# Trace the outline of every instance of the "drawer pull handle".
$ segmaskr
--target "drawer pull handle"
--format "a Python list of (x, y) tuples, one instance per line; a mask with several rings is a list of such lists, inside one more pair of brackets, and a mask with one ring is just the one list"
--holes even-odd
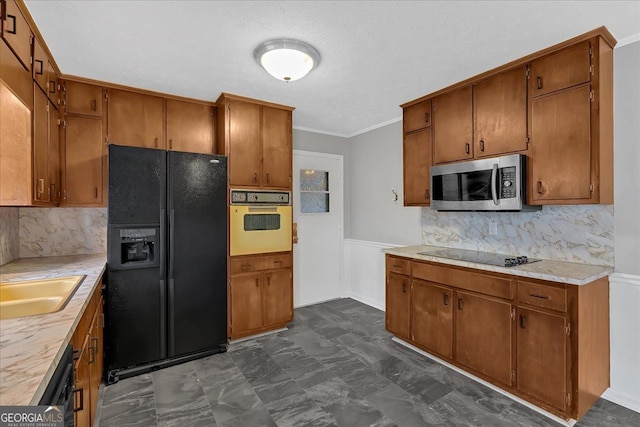
[(402, 287), (402, 292), (405, 293), (406, 293), (406, 282), (403, 282)]
[(95, 99), (94, 98), (91, 102), (91, 110), (93, 111), (97, 111), (97, 100)]
[(443, 302), (444, 306), (448, 306), (449, 300), (449, 295), (447, 293), (443, 293)]
[(44, 74), (43, 73), (43, 61), (41, 60), (35, 60), (36, 63), (39, 67), (39, 71), (35, 71), (35, 74), (40, 75)]
[(463, 308), (463, 300), (464, 299), (460, 298), (458, 300), (458, 310), (460, 310), (460, 312)]
[(402, 265), (394, 264), (393, 267), (398, 269), (402, 269)]
[(429, 113), (425, 113), (425, 123), (428, 123), (429, 121)]
[(275, 265), (282, 265), (283, 263), (283, 261), (281, 260), (277, 260), (272, 263)]
[(536, 298), (547, 300), (549, 299), (549, 296), (545, 295), (542, 295), (531, 293), (530, 292), (529, 296)]
[(542, 89), (543, 85), (542, 87), (542, 78), (541, 76), (537, 76), (537, 88), (538, 90)]
[(537, 181), (537, 192), (538, 194), (542, 194), (543, 190), (542, 183), (541, 181)]
[(255, 280), (256, 288), (260, 287), (259, 286), (259, 280), (257, 277)]
[(52, 93), (56, 93), (56, 86), (57, 86), (55, 81), (50, 80), (49, 83), (49, 92)]
[(483, 139), (480, 139), (480, 149), (483, 153), (485, 150), (485, 143)]
[(520, 317), (520, 327), (521, 329), (525, 329), (526, 316), (525, 314), (521, 314)]
[(466, 154), (470, 154), (470, 145), (471, 144), (467, 143), (465, 145), (465, 150)]

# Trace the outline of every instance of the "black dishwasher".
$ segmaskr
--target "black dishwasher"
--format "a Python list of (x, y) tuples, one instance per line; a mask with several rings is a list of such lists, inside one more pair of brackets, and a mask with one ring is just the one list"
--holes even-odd
[(73, 388), (74, 384), (73, 355), (72, 345), (68, 345), (59, 364), (54, 373), (38, 405), (62, 406), (64, 413), (64, 427), (74, 427), (74, 411)]

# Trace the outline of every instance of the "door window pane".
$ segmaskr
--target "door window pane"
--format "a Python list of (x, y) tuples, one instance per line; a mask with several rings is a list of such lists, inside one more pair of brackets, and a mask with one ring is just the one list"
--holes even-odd
[(327, 171), (322, 171), (303, 169), (300, 170), (301, 208), (301, 213), (326, 213), (330, 212), (329, 199), (329, 177)]

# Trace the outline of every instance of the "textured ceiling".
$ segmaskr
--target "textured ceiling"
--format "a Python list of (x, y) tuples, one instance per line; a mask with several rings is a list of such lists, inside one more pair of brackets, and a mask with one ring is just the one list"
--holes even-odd
[[(401, 117), (400, 104), (603, 25), (620, 41), (627, 42), (640, 39), (640, 1), (507, 1), (485, 2), (431, 1), (362, 1), (358, 2), (306, 1), (76, 1), (25, 1), (29, 10), (63, 73), (199, 99), (215, 100), (222, 91), (294, 106), (294, 127), (349, 137)], [(264, 40), (283, 37), (300, 39), (314, 45), (323, 56), (320, 66), (303, 79), (288, 84), (275, 80), (257, 65), (252, 56), (253, 49)]]

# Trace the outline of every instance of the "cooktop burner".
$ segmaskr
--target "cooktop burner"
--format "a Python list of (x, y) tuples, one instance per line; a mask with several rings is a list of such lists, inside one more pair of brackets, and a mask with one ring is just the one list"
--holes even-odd
[(527, 256), (519, 255), (513, 255), (485, 252), (461, 249), (443, 248), (445, 249), (432, 250), (418, 253), (424, 255), (464, 261), (490, 265), (509, 267), (517, 266), (523, 264), (540, 261), (540, 259), (527, 258)]

